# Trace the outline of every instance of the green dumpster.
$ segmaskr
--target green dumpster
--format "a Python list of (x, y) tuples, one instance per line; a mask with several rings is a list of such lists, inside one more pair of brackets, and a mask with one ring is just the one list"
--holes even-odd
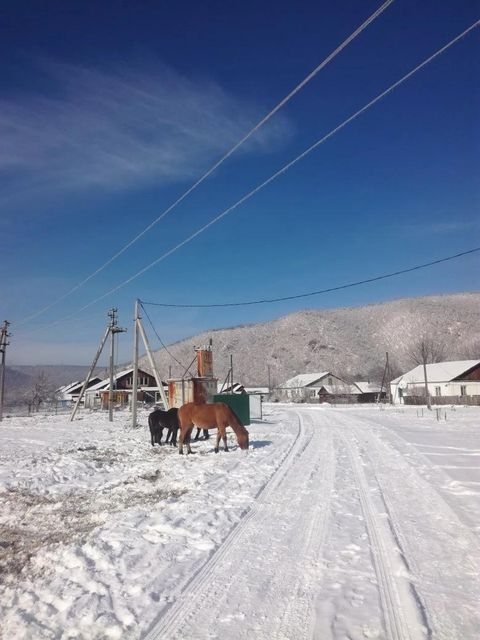
[(239, 419), (245, 426), (250, 424), (250, 413), (249, 398), (248, 394), (216, 394), (212, 397), (214, 402), (222, 402), (228, 405), (235, 413)]

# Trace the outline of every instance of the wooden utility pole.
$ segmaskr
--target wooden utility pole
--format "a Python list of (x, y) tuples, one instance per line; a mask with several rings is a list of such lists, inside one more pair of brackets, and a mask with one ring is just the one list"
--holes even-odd
[(391, 372), (389, 362), (389, 355), (387, 351), (386, 353), (386, 375), (387, 395), (389, 404), (393, 404), (393, 402), (391, 392), (391, 384), (390, 386), (391, 378)]
[(113, 392), (114, 384), (114, 352), (115, 334), (126, 331), (126, 329), (119, 328), (117, 325), (117, 314), (118, 310), (116, 308), (112, 308), (108, 314), (111, 320), (109, 327), (110, 339), (110, 365), (109, 370), (110, 374), (109, 395), (108, 399), (109, 415), (109, 421), (113, 422), (113, 414), (114, 396)]
[(70, 421), (73, 421), (74, 418), (84, 394), (86, 389), (87, 388), (96, 365), (105, 344), (110, 333), (110, 326), (108, 326), (106, 331), (99, 346), (95, 356), (88, 374), (85, 380), (72, 412), (70, 417)]
[(162, 382), (154, 359), (150, 347), (145, 331), (143, 327), (139, 313), (139, 301), (137, 298), (135, 305), (135, 321), (134, 344), (134, 357), (133, 370), (134, 382), (135, 388), (132, 384), (132, 426), (136, 428), (137, 410), (137, 394), (138, 384), (137, 380), (138, 370), (138, 348), (139, 336), (142, 338), (157, 385), (165, 410), (169, 410), (169, 403), (164, 391)]
[(425, 394), (426, 402), (428, 410), (432, 410), (431, 402), (431, 398), (428, 386), (427, 369), (427, 365), (426, 358), (425, 356), (423, 360), (424, 382)]
[(139, 333), (137, 321), (140, 319), (139, 312), (139, 301), (138, 298), (135, 302), (134, 332), (133, 366), (132, 396), (131, 404), (132, 418), (132, 425), (135, 429), (137, 425), (137, 410), (138, 388), (138, 366), (139, 344)]
[(4, 400), (5, 378), (5, 368), (6, 352), (6, 348), (9, 344), (8, 339), (10, 335), (8, 331), (9, 322), (5, 320), (2, 327), (0, 329), (0, 351), (1, 355), (0, 370), (0, 421), (4, 420), (3, 419), (3, 406)]
[(391, 387), (390, 389), (391, 375), (389, 361), (389, 355), (386, 351), (386, 361), (381, 385), (380, 394), (378, 400), (380, 403), (383, 390), (385, 383), (386, 392), (389, 404), (392, 404)]
[[(116, 333), (126, 331), (126, 329), (119, 329), (116, 325), (116, 317), (117, 309), (111, 309), (108, 314), (111, 320), (102, 339), (95, 356), (87, 376), (85, 380), (70, 417), (70, 421), (73, 421), (79, 406), (90, 381), (91, 377), (101, 354), (109, 336), (111, 336), (112, 342), (110, 356), (110, 378), (109, 401), (109, 409), (113, 404), (113, 398), (111, 399), (111, 395), (113, 388), (113, 364), (114, 360), (113, 333), (113, 328), (116, 328)], [(111, 422), (113, 418), (111, 413), (109, 416)]]

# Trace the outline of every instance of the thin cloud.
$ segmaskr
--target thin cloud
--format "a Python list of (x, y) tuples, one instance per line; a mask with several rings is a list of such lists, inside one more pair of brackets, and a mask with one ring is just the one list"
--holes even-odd
[[(116, 190), (141, 186), (151, 183), (162, 184), (190, 178), (239, 139), (264, 112), (266, 107), (252, 104), (228, 94), (215, 82), (191, 80), (164, 66), (148, 72), (135, 69), (96, 69), (50, 62), (41, 64), (50, 91), (49, 95), (30, 94), (0, 101), (0, 169), (6, 197), (24, 189), (80, 189), (93, 188)], [(279, 115), (271, 125), (265, 127), (245, 149), (243, 153), (264, 153), (276, 148), (292, 134), (292, 127), (286, 117)]]
[(438, 222), (434, 222), (430, 224), (405, 225), (404, 227), (407, 233), (421, 233), (425, 235), (445, 235), (459, 233), (463, 233), (467, 231), (479, 229), (480, 225), (478, 220), (465, 221), (457, 220), (451, 220), (453, 221)]

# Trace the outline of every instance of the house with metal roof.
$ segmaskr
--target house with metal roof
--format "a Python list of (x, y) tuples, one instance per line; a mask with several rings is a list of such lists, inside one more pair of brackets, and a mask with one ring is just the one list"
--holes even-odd
[(324, 402), (341, 403), (374, 402), (384, 398), (387, 393), (381, 391), (380, 386), (369, 382), (349, 382), (327, 371), (325, 372), (298, 375), (288, 380), (277, 389), (285, 399), (295, 402)]
[[(113, 393), (115, 405), (124, 405), (128, 404), (133, 388), (133, 368), (129, 368), (113, 375)], [(108, 377), (89, 387), (85, 393), (85, 407), (90, 408), (95, 408), (100, 407), (103, 409), (107, 408), (110, 383), (110, 378)], [(155, 401), (158, 390), (155, 377), (145, 371), (138, 369), (138, 400), (146, 400)]]
[(326, 371), (325, 372), (305, 374), (300, 374), (288, 380), (278, 388), (282, 395), (288, 400), (295, 402), (301, 402), (318, 400), (323, 401), (327, 401), (337, 399), (341, 396), (349, 396), (353, 402), (357, 400), (353, 398), (360, 393), (359, 389), (355, 386), (341, 379), (330, 372)]
[[(61, 387), (56, 390), (56, 394), (60, 401), (63, 401), (69, 403), (74, 403), (77, 399), (84, 385), (84, 381), (75, 381)], [(90, 379), (87, 388), (89, 388), (95, 385), (101, 381), (101, 377), (95, 376)]]
[[(428, 391), (434, 404), (450, 404), (459, 403), (480, 404), (480, 360), (463, 360), (426, 364), (426, 370)], [(417, 399), (425, 396), (425, 378), (423, 365), (419, 365), (406, 373), (391, 381), (390, 385), (393, 403), (418, 404)]]

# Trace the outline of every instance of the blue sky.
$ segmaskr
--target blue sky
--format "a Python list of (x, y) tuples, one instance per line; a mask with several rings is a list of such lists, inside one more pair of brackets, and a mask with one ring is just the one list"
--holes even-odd
[[(119, 325), (129, 329), (119, 338), (119, 361), (131, 359), (134, 299), (171, 304), (217, 304), (292, 296), (370, 278), (465, 251), (480, 245), (479, 188), (479, 28), (474, 30), (264, 188), (183, 246), (177, 247), (479, 19), (480, 3), (463, 0), (396, 0), (281, 109), (187, 197), (107, 266), (103, 266), (158, 218), (380, 6), (382, 1), (250, 2), (26, 2), (21, 0), (3, 7), (0, 19), (0, 311), (12, 324), (7, 364), (90, 364), (105, 330), (109, 308), (118, 307)], [(440, 265), (382, 281), (309, 298), (259, 305), (204, 309), (145, 307), (159, 336), (167, 344), (209, 329), (265, 321), (305, 308), (325, 309), (368, 304), (405, 297), (478, 290), (479, 252)], [(157, 337), (150, 333), (152, 347), (159, 347)]]

